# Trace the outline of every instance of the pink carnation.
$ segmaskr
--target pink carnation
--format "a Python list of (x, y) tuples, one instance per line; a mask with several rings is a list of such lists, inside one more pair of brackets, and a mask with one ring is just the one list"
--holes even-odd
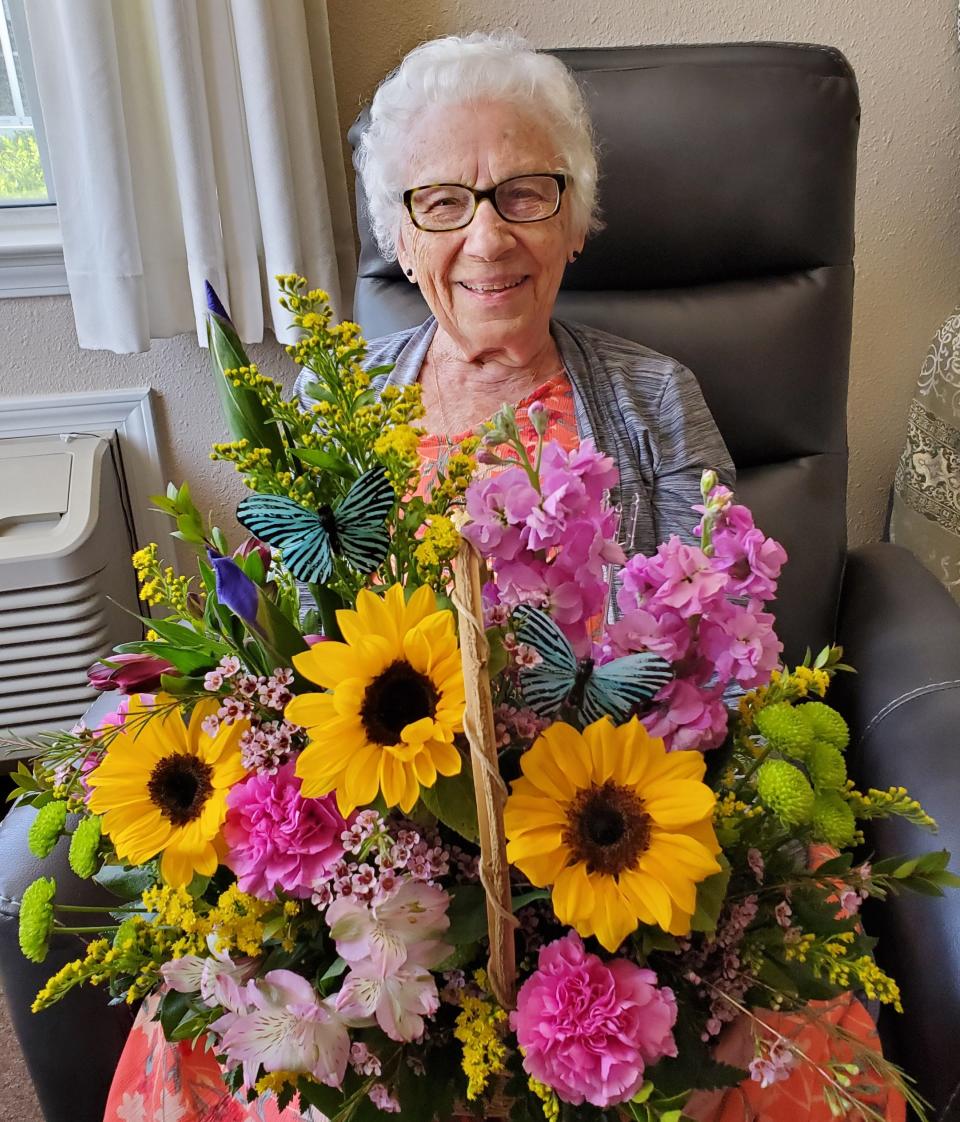
[(576, 1106), (586, 1101), (600, 1108), (630, 1100), (642, 1086), (646, 1065), (677, 1053), (672, 1031), (678, 1013), (673, 991), (657, 987), (655, 973), (620, 958), (606, 962), (586, 952), (580, 936), (572, 932), (540, 950), (538, 968), (519, 990), (516, 1009), (510, 1021), (524, 1055), (524, 1067), (528, 1074), (552, 1088), (563, 1100)]
[(290, 761), (273, 774), (263, 772), (251, 775), (233, 787), (228, 796), (228, 812), (223, 831), (228, 850), (226, 862), (237, 875), (241, 890), (262, 899), (272, 899), (277, 888), (298, 898), (309, 898), (315, 884), (326, 879), (344, 852), (341, 837), (348, 824), (339, 812), (333, 792), (321, 798), (303, 798), (300, 792), (301, 782), (294, 772), (295, 763)]

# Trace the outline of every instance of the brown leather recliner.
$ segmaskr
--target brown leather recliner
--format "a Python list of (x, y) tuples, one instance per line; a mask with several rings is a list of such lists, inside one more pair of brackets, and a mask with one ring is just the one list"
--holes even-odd
[[(843, 55), (829, 48), (789, 44), (730, 44), (714, 46), (611, 48), (557, 52), (584, 79), (602, 149), (601, 199), (607, 227), (568, 271), (556, 313), (637, 340), (679, 359), (694, 371), (737, 465), (740, 498), (753, 508), (759, 525), (784, 543), (790, 555), (775, 608), (788, 658), (836, 638), (860, 673), (835, 692), (852, 725), (851, 766), (862, 786), (906, 785), (942, 825), (940, 843), (960, 855), (960, 763), (956, 743), (960, 721), (960, 611), (931, 575), (905, 551), (885, 544), (846, 551), (846, 402), (853, 288), (853, 217), (859, 105), (855, 79)], [(123, 1033), (116, 1011), (73, 998), (33, 1023), (24, 1008), (47, 971), (26, 964), (16, 947), (16, 900), (38, 869), (25, 855), (26, 812), (15, 812), (0, 829), (0, 972), (49, 1122), (97, 1122)], [(882, 936), (878, 956), (900, 980), (906, 1012), (881, 1021), (887, 1050), (915, 1076), (939, 1120), (960, 1120), (960, 1069), (954, 1055), (960, 1020), (960, 897), (943, 900), (904, 897), (888, 904), (873, 933)], [(421, 321), (427, 309), (395, 265), (381, 261), (370, 238), (359, 198), (362, 250), (354, 314), (369, 339)], [(916, 828), (895, 823), (877, 827), (870, 840), (881, 854), (918, 852), (933, 846)]]

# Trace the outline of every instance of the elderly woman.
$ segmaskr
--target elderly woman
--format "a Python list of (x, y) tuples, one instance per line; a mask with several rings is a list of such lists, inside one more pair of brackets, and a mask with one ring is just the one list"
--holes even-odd
[[(432, 41), (412, 51), (376, 92), (358, 160), (374, 232), (384, 257), (398, 260), (409, 282), (418, 286), (432, 314), (423, 324), (371, 343), (368, 365), (395, 364), (377, 386), (421, 383), (427, 433), (421, 444), (425, 478), (469, 432), (508, 402), (516, 406), (522, 434), (533, 437), (527, 409), (536, 400), (549, 407), (551, 436), (568, 446), (588, 436), (617, 462), (621, 502), (637, 510), (632, 548), (649, 552), (670, 533), (688, 534), (703, 468), (715, 467), (728, 484), (734, 475), (730, 458), (690, 371), (673, 359), (586, 326), (553, 319), (554, 305), (567, 265), (575, 261), (597, 220), (597, 160), (584, 100), (572, 76), (556, 58), (535, 53), (516, 37), (476, 35)], [(301, 1117), (290, 1109), (278, 1115), (273, 1102), (246, 1109), (225, 1091), (213, 1055), (165, 1043), (158, 1025), (140, 1014), (114, 1082), (104, 1122), (129, 1122), (132, 1117), (183, 1122), (293, 1121)], [(697, 1096), (686, 1112), (699, 1119), (808, 1117), (817, 1089), (802, 1082), (790, 1098), (766, 1092), (762, 1115), (749, 1082), (743, 1091)], [(746, 1064), (752, 1056), (752, 1042), (745, 1022), (728, 1034), (719, 1051), (728, 1061)]]
[(639, 344), (581, 325), (551, 318), (565, 269), (581, 253), (587, 235), (597, 227), (597, 157), (583, 97), (571, 74), (556, 57), (534, 52), (514, 36), (474, 35), (430, 41), (413, 50), (376, 91), (357, 161), (378, 246), (387, 259), (396, 258), (409, 282), (418, 286), (432, 314), (421, 326), (373, 342), (368, 353), (370, 365), (396, 364), (386, 384), (420, 383), (429, 434), (420, 449), (427, 463), (442, 461), (448, 449), (506, 402), (516, 405), (522, 425), (528, 405), (537, 399), (550, 407), (556, 440), (591, 437), (618, 465), (622, 502), (638, 505), (634, 549), (651, 550), (671, 532), (688, 532), (702, 469), (714, 466), (726, 482), (732, 482), (732, 463), (692, 374), (678, 362)]

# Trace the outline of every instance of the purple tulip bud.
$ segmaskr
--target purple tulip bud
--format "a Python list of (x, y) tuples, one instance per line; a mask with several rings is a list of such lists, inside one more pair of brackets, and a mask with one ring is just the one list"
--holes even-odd
[(208, 310), (212, 313), (230, 322), (230, 318), (223, 306), (216, 292), (208, 280), (204, 281), (206, 299)]
[(125, 694), (155, 691), (160, 688), (162, 674), (176, 673), (174, 666), (162, 658), (146, 653), (124, 653), (113, 655), (92, 665), (86, 673), (91, 687), (101, 691), (117, 690)]
[(304, 640), (310, 647), (327, 641), (326, 636), (318, 633), (311, 633), (303, 636)]
[(226, 558), (208, 547), (207, 553), (215, 574), (215, 588), (218, 601), (247, 623), (254, 624), (257, 616), (258, 596), (257, 586), (243, 571), (232, 558)]

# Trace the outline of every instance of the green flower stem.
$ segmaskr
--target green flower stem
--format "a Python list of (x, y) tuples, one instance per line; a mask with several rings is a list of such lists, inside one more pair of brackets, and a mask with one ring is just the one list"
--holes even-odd
[(82, 926), (78, 927), (62, 926), (58, 924), (55, 929), (55, 934), (105, 934), (109, 932), (115, 932), (119, 930), (119, 925), (97, 926)]
[(759, 755), (754, 759), (749, 767), (733, 789), (733, 795), (737, 798), (747, 782), (765, 761), (769, 755), (772, 749), (772, 745), (767, 744)]
[(100, 912), (107, 913), (112, 913), (117, 911), (121, 905), (119, 902), (117, 906), (90, 906), (74, 905), (54, 904), (54, 908), (58, 911), (71, 912), (94, 913)]

